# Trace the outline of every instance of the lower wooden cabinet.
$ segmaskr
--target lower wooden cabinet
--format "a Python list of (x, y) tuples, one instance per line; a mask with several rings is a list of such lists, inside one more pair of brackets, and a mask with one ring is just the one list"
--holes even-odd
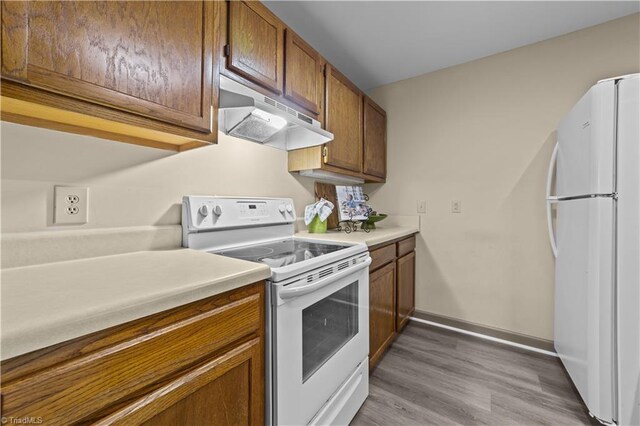
[(383, 356), (385, 352), (408, 321), (415, 309), (415, 235), (400, 240), (376, 246), (370, 252), (372, 259), (370, 270), (369, 286), (370, 318), (369, 324), (370, 330), (370, 340), (369, 363), (370, 369), (374, 368)]
[(53, 346), (13, 358), (2, 362), (2, 416), (17, 418), (41, 418), (45, 424), (84, 424), (88, 423), (134, 425), (140, 424), (161, 425), (264, 424), (264, 283), (257, 283), (249, 286)]
[(186, 424), (191, 425), (245, 425), (262, 423), (260, 400), (261, 396), (256, 390), (262, 389), (260, 369), (261, 356), (260, 339), (254, 339), (186, 373), (148, 397), (143, 403), (125, 407), (103, 421), (107, 423), (138, 424), (154, 426)]
[(396, 313), (396, 330), (401, 331), (404, 327), (415, 310), (415, 252), (412, 252), (402, 257), (398, 258), (397, 263), (397, 281), (396, 304), (397, 308)]
[(370, 304), (370, 365), (375, 365), (378, 361), (395, 336), (395, 280), (396, 270), (395, 263), (392, 262), (370, 274), (369, 296)]

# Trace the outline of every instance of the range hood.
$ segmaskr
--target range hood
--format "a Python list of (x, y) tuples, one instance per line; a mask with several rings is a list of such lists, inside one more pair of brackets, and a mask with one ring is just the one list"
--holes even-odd
[(219, 117), (219, 128), (225, 134), (259, 143), (288, 151), (324, 144), (333, 140), (333, 134), (322, 129), (320, 122), (279, 102), (241, 84), (221, 74), (220, 79)]

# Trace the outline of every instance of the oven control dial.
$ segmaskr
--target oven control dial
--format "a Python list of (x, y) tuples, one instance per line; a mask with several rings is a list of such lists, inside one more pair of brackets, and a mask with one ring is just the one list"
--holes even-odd
[(204, 217), (207, 217), (209, 213), (208, 209), (206, 205), (202, 205), (198, 210), (199, 214)]
[(286, 206), (286, 210), (288, 213), (292, 213), (293, 209), (293, 208), (292, 204), (287, 204)]
[(280, 204), (278, 207), (279, 212), (283, 214), (285, 213), (286, 209), (286, 208), (284, 204)]
[(212, 213), (213, 211), (214, 215), (219, 216), (222, 214), (222, 210), (220, 206), (221, 205), (216, 205), (212, 208)]

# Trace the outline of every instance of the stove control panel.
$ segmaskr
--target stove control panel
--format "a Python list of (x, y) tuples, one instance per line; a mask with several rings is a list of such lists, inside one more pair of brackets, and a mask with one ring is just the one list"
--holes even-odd
[(287, 198), (242, 198), (207, 196), (184, 196), (182, 206), (182, 228), (192, 231), (220, 230), (230, 228), (238, 228), (293, 223), (296, 219), (295, 211), (292, 200)]
[(244, 219), (256, 218), (267, 217), (269, 216), (269, 211), (267, 203), (262, 201), (258, 201), (252, 202), (246, 202), (238, 203), (238, 212), (240, 213), (240, 217)]

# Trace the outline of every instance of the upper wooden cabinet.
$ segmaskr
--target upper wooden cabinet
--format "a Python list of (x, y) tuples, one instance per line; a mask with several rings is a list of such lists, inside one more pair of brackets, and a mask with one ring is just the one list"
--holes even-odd
[(325, 128), (334, 134), (334, 140), (321, 147), (313, 147), (289, 152), (289, 171), (317, 170), (360, 178), (367, 182), (384, 182), (386, 178), (386, 114), (384, 110), (367, 97), (352, 83), (348, 79), (329, 64), (325, 64), (325, 95), (324, 116)]
[[(166, 2), (144, 1), (100, 1), (82, 2), (52, 1), (2, 2), (2, 79), (21, 84), (3, 87), (2, 97), (41, 106), (31, 108), (31, 118), (97, 128), (103, 131), (119, 132), (124, 127), (99, 125), (97, 120), (82, 120), (61, 112), (57, 114), (43, 107), (55, 108), (150, 129), (155, 132), (173, 133), (184, 137), (174, 139), (181, 144), (190, 139), (215, 141), (215, 119), (212, 107), (216, 106), (217, 96), (213, 92), (214, 82), (215, 4), (207, 1), (178, 1)], [(29, 108), (15, 101), (6, 104), (2, 112), (18, 115), (29, 115)], [(151, 133), (140, 132), (144, 136), (154, 139)]]
[(303, 107), (314, 114), (319, 114), (322, 107), (322, 99), (324, 96), (324, 86), (323, 82), (324, 78), (322, 69), (323, 65), (321, 55), (310, 46), (296, 34), (291, 30), (287, 28), (286, 33), (285, 58), (285, 97)]
[(326, 65), (326, 129), (334, 134), (334, 140), (325, 145), (324, 163), (328, 165), (355, 172), (362, 173), (362, 136), (363, 132), (362, 95), (359, 89), (344, 76), (331, 66)]
[(227, 68), (245, 78), (266, 88), (279, 95), (283, 93), (284, 71), (284, 24), (260, 2), (234, 0), (229, 2), (228, 17), (228, 27)]
[(381, 178), (386, 178), (386, 153), (387, 149), (386, 142), (386, 112), (369, 98), (364, 96), (364, 134), (363, 153), (364, 157), (363, 164), (363, 174), (374, 176)]

